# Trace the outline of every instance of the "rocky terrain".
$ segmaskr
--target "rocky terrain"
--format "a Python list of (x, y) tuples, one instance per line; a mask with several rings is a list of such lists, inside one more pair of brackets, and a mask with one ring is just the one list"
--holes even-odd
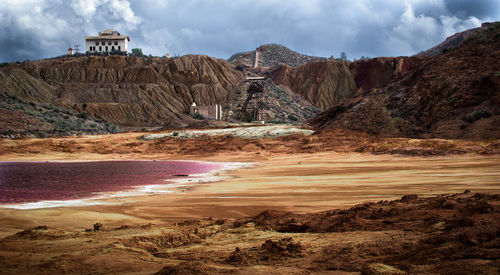
[[(259, 66), (267, 68), (280, 65), (286, 65), (296, 67), (315, 61), (325, 60), (325, 58), (305, 55), (296, 52), (282, 45), (278, 44), (267, 44), (259, 47), (258, 48), (261, 52)], [(228, 61), (238, 66), (245, 68), (251, 68), (254, 66), (255, 58), (255, 51), (249, 51), (235, 54), (228, 59)]]
[(363, 92), (329, 109), (310, 121), (311, 125), (317, 129), (340, 128), (363, 131), (373, 135), (431, 138), (497, 139), (500, 135), (500, 65), (500, 23), (495, 23), (455, 49), (434, 57), (418, 58), (414, 57), (404, 63), (411, 64), (410, 69), (387, 85), (381, 88)]
[[(254, 115), (253, 112), (257, 104), (258, 107), (261, 120), (274, 123), (302, 123), (309, 119), (314, 117), (322, 111), (300, 95), (291, 91), (290, 88), (281, 85), (269, 79), (267, 79), (256, 82), (263, 86), (264, 92), (256, 95), (254, 100), (251, 101), (242, 117), (242, 121), (251, 121)], [(239, 85), (236, 91), (235, 100), (226, 105), (224, 109), (223, 119), (231, 121), (236, 120), (248, 95), (247, 90), (250, 85), (256, 81), (245, 81)]]
[(152, 224), (109, 227), (99, 222), (85, 230), (72, 231), (41, 225), (14, 234), (0, 240), (0, 265), (4, 273), (45, 273), (88, 274), (118, 272), (125, 274), (139, 273), (174, 274), (292, 274), (338, 272), (352, 272), (366, 274), (494, 274), (499, 273), (500, 251), (500, 195), (475, 193), (467, 191), (461, 194), (454, 194), (426, 197), (407, 195), (398, 200), (366, 203), (349, 208), (309, 214), (298, 214), (282, 211), (265, 211), (253, 217), (240, 219), (194, 219), (168, 226), (161, 226)]

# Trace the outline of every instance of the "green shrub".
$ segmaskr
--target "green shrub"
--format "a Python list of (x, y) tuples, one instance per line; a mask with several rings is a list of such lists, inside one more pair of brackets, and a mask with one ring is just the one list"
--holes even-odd
[(292, 114), (289, 114), (288, 116), (288, 120), (289, 119), (293, 121), (298, 121), (298, 118)]
[(192, 115), (193, 118), (198, 120), (202, 120), (204, 119), (203, 115), (200, 114), (200, 113), (196, 113)]

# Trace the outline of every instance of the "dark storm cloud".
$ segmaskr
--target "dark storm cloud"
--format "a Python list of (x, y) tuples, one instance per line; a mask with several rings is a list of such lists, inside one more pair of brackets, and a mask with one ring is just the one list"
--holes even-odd
[(476, 17), (481, 18), (489, 17), (498, 19), (498, 15), (500, 12), (500, 4), (498, 0), (478, 0), (474, 1), (462, 0), (446, 0), (445, 3), (451, 13), (463, 17), (468, 17), (472, 16)]
[(347, 52), (348, 57), (410, 55), (433, 46), (453, 33), (478, 26), (485, 21), (498, 20), (500, 14), (496, 0), (409, 0), (405, 1), (395, 0), (287, 0), (93, 0), (0, 0), (0, 61), (10, 61), (48, 57), (64, 54), (67, 48), (78, 44), (84, 49), (84, 35), (94, 35), (102, 29), (113, 28), (131, 36), (131, 47), (141, 47), (144, 53), (156, 55), (172, 54), (177, 55), (192, 53), (227, 58), (236, 52), (252, 50), (263, 43), (279, 43), (306, 54), (324, 56), (338, 56), (341, 51)]

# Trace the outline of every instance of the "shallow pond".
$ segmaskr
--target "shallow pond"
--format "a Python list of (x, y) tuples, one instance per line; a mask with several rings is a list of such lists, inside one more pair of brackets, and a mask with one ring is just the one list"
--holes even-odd
[(218, 164), (184, 161), (96, 161), (94, 162), (0, 162), (0, 204), (9, 204), (50, 200), (68, 200), (88, 198), (104, 193), (132, 190), (149, 185), (169, 184), (169, 180), (194, 174), (207, 173), (222, 166)]

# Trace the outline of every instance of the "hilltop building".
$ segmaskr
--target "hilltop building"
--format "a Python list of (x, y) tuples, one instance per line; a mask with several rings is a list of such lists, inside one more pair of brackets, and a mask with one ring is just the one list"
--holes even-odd
[(100, 32), (98, 36), (89, 36), (85, 37), (86, 43), (86, 52), (95, 53), (118, 52), (128, 52), (128, 43), (130, 40), (129, 36), (122, 36), (118, 31), (107, 29), (109, 30), (104, 30)]
[(70, 48), (68, 48), (67, 53), (67, 55), (74, 55), (74, 49)]

